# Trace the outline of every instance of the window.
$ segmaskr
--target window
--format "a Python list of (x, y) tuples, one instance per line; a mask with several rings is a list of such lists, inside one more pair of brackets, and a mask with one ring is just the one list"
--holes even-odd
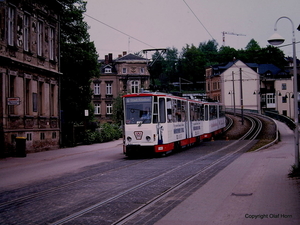
[(126, 117), (126, 124), (135, 124), (139, 121), (140, 121), (144, 124), (145, 123), (151, 123), (152, 103), (152, 97), (150, 96), (140, 96), (138, 97), (132, 97), (124, 98), (125, 105), (124, 109), (124, 113)]
[(27, 133), (26, 136), (26, 140), (28, 141), (32, 141), (32, 133)]
[(44, 114), (44, 109), (43, 111), (44, 107), (43, 108), (44, 104), (44, 84), (43, 82), (39, 82), (39, 93), (38, 100), (39, 114), (42, 115)]
[[(9, 92), (10, 97), (14, 97), (15, 95), (15, 76), (10, 75), (9, 80), (9, 91), (10, 93)], [(12, 104), (9, 109), (9, 113), (12, 114), (14, 114), (14, 110), (15, 108)]]
[(26, 88), (25, 103), (26, 115), (29, 115), (30, 113), (30, 95), (31, 81), (30, 79), (26, 79)]
[(275, 102), (275, 96), (272, 94), (267, 94), (267, 104), (274, 104)]
[(107, 115), (112, 114), (112, 104), (111, 103), (107, 103), (106, 108), (106, 114), (109, 114)]
[(55, 39), (54, 41), (55, 36), (55, 32), (53, 27), (50, 27), (49, 32), (49, 58), (50, 60), (54, 60), (55, 50), (54, 52), (55, 46)]
[(42, 56), (42, 45), (43, 41), (42, 43), (43, 39), (43, 23), (40, 21), (38, 21), (37, 28), (37, 52), (38, 56)]
[(14, 29), (14, 21), (15, 13), (15, 9), (11, 7), (9, 7), (8, 10), (8, 28), (7, 26), (8, 30), (8, 45), (13, 46), (14, 44), (14, 32), (15, 34)]
[(127, 73), (127, 68), (122, 68), (122, 73), (125, 74)]
[(141, 68), (140, 71), (141, 74), (144, 74), (145, 73), (145, 69), (143, 68)]
[(24, 39), (23, 48), (24, 46), (24, 51), (29, 51), (29, 25), (30, 24), (29, 20), (29, 16), (26, 14), (24, 14), (24, 18), (23, 22), (24, 24), (24, 28), (22, 29), (24, 29), (23, 33), (24, 33), (23, 35)]
[(54, 98), (55, 94), (55, 85), (51, 84), (50, 89), (50, 112), (51, 116), (54, 116), (55, 114), (55, 106), (54, 108), (55, 104), (55, 96)]
[(56, 132), (52, 132), (52, 139), (56, 139), (57, 135), (57, 133)]
[(45, 133), (40, 133), (40, 140), (44, 140), (45, 138)]
[(95, 83), (94, 86), (94, 95), (100, 95), (100, 83)]
[(287, 103), (287, 96), (282, 96), (282, 103)]
[(287, 90), (287, 88), (286, 83), (282, 83), (282, 90)]
[(106, 94), (108, 95), (112, 95), (112, 83), (107, 83), (106, 86)]
[(166, 122), (166, 118), (165, 105), (165, 99), (163, 98), (159, 98), (159, 115), (160, 121), (158, 122), (164, 123)]
[(131, 93), (138, 93), (139, 91), (139, 82), (137, 81), (132, 81), (131, 84)]
[(100, 115), (101, 114), (100, 107), (100, 103), (95, 103), (94, 106), (94, 114), (96, 115)]
[(108, 73), (112, 73), (112, 69), (110, 68), (105, 68), (105, 71), (103, 72)]
[(38, 110), (38, 104), (37, 93), (32, 93), (32, 100), (33, 112), (37, 112)]

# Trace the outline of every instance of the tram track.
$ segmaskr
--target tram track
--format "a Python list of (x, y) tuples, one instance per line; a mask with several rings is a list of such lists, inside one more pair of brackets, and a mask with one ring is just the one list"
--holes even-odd
[[(99, 193), (94, 198), (99, 199), (99, 201), (90, 202), (91, 196), (86, 200), (85, 207), (80, 207), (75, 210), (71, 210), (68, 215), (62, 214), (47, 220), (47, 224), (72, 224), (82, 217), (86, 217), (96, 211), (100, 214), (104, 212), (106, 207), (115, 204), (121, 204), (118, 202), (126, 202), (128, 198), (131, 200), (129, 196), (135, 196), (139, 193), (145, 193), (148, 187), (154, 187), (158, 183), (160, 184), (171, 178), (178, 176), (179, 172), (185, 170), (189, 172), (186, 176), (183, 176), (173, 181), (168, 185), (147, 198), (144, 202), (135, 207), (130, 208), (121, 215), (113, 220), (108, 224), (123, 224), (135, 219), (135, 217), (139, 215), (150, 207), (154, 207), (156, 203), (177, 191), (182, 189), (191, 182), (200, 176), (204, 176), (210, 171), (229, 160), (233, 160), (251, 141), (255, 139), (259, 132), (253, 132), (258, 130), (258, 123), (253, 118), (251, 133), (250, 131), (241, 138), (235, 141), (227, 142), (227, 145), (215, 151), (210, 152), (191, 160), (184, 161), (179, 164), (169, 168), (169, 170), (160, 173), (144, 176), (144, 179), (134, 184), (123, 189), (119, 189), (115, 187)], [(90, 182), (95, 182), (93, 179), (99, 180), (99, 177), (107, 175), (110, 173), (119, 173), (124, 170), (130, 171), (138, 166), (142, 167), (146, 167), (154, 163), (150, 160), (159, 161), (158, 159), (146, 159), (111, 169), (67, 183), (58, 187), (52, 188), (15, 199), (0, 204), (0, 209), (15, 207), (16, 205), (33, 204), (46, 196), (55, 199), (54, 196), (69, 192), (69, 190), (75, 186)], [(200, 168), (194, 168), (196, 164)], [(184, 154), (184, 152), (178, 154)], [(103, 215), (105, 218), (107, 215)]]
[(98, 176), (102, 176), (109, 173), (127, 168), (131, 166), (136, 166), (134, 165), (140, 164), (153, 159), (146, 159), (144, 160), (132, 163), (131, 164), (122, 166), (117, 168), (109, 169), (100, 173), (95, 174), (90, 176), (86, 176), (82, 178), (78, 179), (74, 181), (69, 182), (59, 186), (50, 188), (42, 191), (40, 191), (30, 194), (20, 197), (15, 198), (15, 199), (3, 202), (0, 202), (0, 211), (1, 209), (13, 204), (18, 204), (28, 200), (42, 196), (44, 197), (45, 195), (53, 193), (68, 187), (76, 184), (77, 183), (86, 181)]
[[(164, 177), (169, 175), (190, 165), (194, 165), (194, 164), (220, 152), (227, 150), (242, 140), (254, 140), (260, 132), (261, 128), (261, 123), (259, 119), (248, 116), (246, 117), (251, 123), (251, 129), (244, 135), (239, 139), (228, 145), (216, 151), (210, 153), (181, 165), (171, 170), (165, 172), (160, 175), (148, 180), (125, 191), (113, 197), (106, 200), (93, 205), (73, 214), (54, 222), (50, 225), (55, 225), (64, 224), (92, 211), (109, 203), (123, 197), (125, 195), (144, 187), (149, 184), (155, 182)], [(236, 150), (225, 155), (212, 162), (192, 175), (189, 176), (177, 183), (160, 194), (152, 198), (142, 205), (128, 213), (116, 221), (111, 224), (124, 224), (131, 220), (137, 215), (153, 205), (173, 192), (178, 189), (182, 187), (200, 175), (229, 158), (238, 153), (250, 143), (247, 142), (241, 146)]]

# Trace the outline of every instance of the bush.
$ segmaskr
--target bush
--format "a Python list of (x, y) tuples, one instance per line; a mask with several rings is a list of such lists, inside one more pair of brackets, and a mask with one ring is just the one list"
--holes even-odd
[(122, 137), (122, 131), (118, 125), (106, 123), (100, 126), (100, 129), (96, 129), (96, 131), (87, 130), (85, 131), (83, 140), (84, 144), (100, 143), (105, 142), (111, 141), (115, 139), (117, 140), (118, 139), (121, 137)]

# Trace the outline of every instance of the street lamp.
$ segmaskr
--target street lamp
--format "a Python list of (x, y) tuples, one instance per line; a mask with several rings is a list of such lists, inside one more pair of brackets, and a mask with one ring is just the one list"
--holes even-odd
[[(288, 17), (284, 16), (278, 19), (275, 23), (274, 30), (276, 33), (277, 29), (277, 24), (280, 19), (287, 19), (291, 22), (292, 26), (292, 31), (293, 39), (292, 37), (293, 53), (293, 68), (294, 84), (293, 89), (294, 87), (293, 93), (294, 91), (294, 114), (295, 128), (294, 132), (295, 144), (295, 164), (296, 168), (299, 168), (299, 140), (298, 119), (298, 96), (297, 77), (296, 56), (296, 48), (295, 31), (294, 24), (292, 20)], [(283, 43), (285, 39), (281, 36), (279, 34), (275, 33), (269, 38), (268, 42), (272, 45), (279, 45)]]

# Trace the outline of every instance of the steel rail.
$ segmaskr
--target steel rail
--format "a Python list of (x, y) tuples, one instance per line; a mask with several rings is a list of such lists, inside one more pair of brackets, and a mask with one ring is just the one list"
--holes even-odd
[(52, 193), (67, 187), (76, 183), (91, 179), (91, 178), (99, 176), (103, 176), (105, 174), (109, 173), (113, 171), (117, 171), (122, 169), (127, 168), (131, 166), (134, 166), (138, 164), (143, 163), (147, 161), (154, 160), (152, 159), (147, 159), (145, 160), (144, 160), (127, 165), (116, 168), (110, 169), (106, 171), (82, 178), (62, 185), (45, 190), (34, 193), (24, 196), (8, 201), (0, 203), (0, 209), (1, 209), (10, 205), (18, 203), (31, 199), (42, 196), (43, 197), (47, 194)]
[[(225, 150), (238, 143), (242, 140), (246, 139), (249, 134), (248, 132), (241, 138), (245, 139), (241, 139), (235, 141), (228, 145), (216, 151), (212, 152), (179, 166), (172, 169), (161, 174), (160, 175), (145, 181), (122, 192), (112, 197), (97, 203), (93, 205), (70, 215), (55, 222), (51, 223), (51, 225), (58, 225), (66, 223), (73, 220), (94, 210), (117, 199), (122, 197), (134, 191), (160, 179), (169, 174), (185, 167), (198, 161), (202, 160), (211, 156)], [(148, 201), (148, 202), (129, 213), (124, 216), (117, 221), (112, 224), (122, 224), (134, 215), (144, 210), (148, 207), (166, 196), (177, 189), (181, 187), (202, 173), (206, 171), (217, 164), (222, 162), (226, 159), (234, 154), (238, 153), (240, 151), (250, 143), (246, 143), (239, 148), (235, 151), (227, 154), (217, 160), (216, 160), (197, 172), (197, 173), (188, 177), (182, 181), (174, 185), (165, 191), (161, 194)], [(253, 130), (256, 125), (255, 123), (252, 123), (251, 130)]]

